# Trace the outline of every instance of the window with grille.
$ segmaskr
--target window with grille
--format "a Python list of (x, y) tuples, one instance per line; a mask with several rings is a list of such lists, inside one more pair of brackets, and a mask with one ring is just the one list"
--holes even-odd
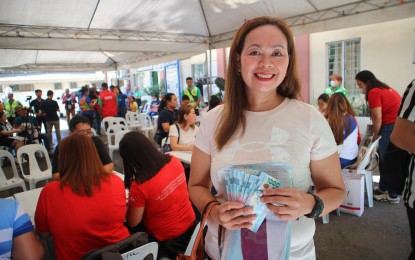
[(34, 91), (34, 85), (32, 84), (19, 84), (21, 85), (17, 85), (16, 84), (17, 88), (15, 91), (21, 92), (30, 91)]
[(206, 81), (205, 64), (203, 63), (199, 64), (193, 64), (192, 66), (192, 70), (193, 80), (194, 82), (198, 82), (200, 79), (203, 83), (204, 84), (208, 84), (204, 81)]
[(360, 71), (361, 55), (361, 50), (360, 39), (355, 39), (351, 40), (347, 40), (338, 42), (327, 43), (328, 53), (328, 64), (327, 87), (329, 84), (329, 77), (334, 73), (341, 75), (343, 79), (342, 85), (347, 89), (349, 96), (359, 95), (359, 90), (355, 82), (355, 75)]
[(77, 88), (77, 83), (75, 82), (70, 82), (70, 88), (73, 89)]
[(60, 83), (54, 83), (54, 88), (55, 90), (59, 90), (62, 89), (62, 84)]
[(328, 68), (326, 80), (327, 80), (326, 84), (329, 86), (330, 75), (335, 74), (341, 75), (343, 79), (342, 84), (347, 90), (348, 94), (348, 99), (354, 108), (356, 113), (359, 115), (366, 115), (366, 103), (360, 95), (358, 86), (355, 81), (355, 76), (361, 69), (361, 48), (360, 39), (347, 40), (327, 43), (328, 61)]

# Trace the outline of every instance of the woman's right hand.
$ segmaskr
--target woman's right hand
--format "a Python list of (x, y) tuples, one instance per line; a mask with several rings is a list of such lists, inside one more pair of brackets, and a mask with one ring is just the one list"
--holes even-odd
[(256, 218), (256, 214), (252, 214), (253, 208), (251, 207), (245, 207), (244, 203), (240, 202), (226, 202), (214, 207), (211, 214), (215, 221), (224, 227), (228, 230), (234, 230), (242, 228), (248, 228), (252, 226), (252, 221)]

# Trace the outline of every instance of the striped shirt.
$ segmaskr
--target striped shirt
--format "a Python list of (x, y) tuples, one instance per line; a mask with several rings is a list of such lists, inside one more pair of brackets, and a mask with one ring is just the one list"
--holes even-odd
[(34, 230), (32, 223), (28, 214), (24, 212), (20, 204), (17, 200), (11, 199), (0, 199), (0, 258), (11, 259), (12, 242), (14, 238), (26, 233)]
[[(410, 83), (405, 92), (402, 99), (401, 106), (399, 110), (399, 117), (403, 118), (415, 123), (415, 80)], [(410, 160), (409, 169), (409, 175), (407, 179), (405, 184), (405, 188), (403, 197), (405, 204), (409, 205), (410, 207), (414, 208), (415, 194), (415, 156), (413, 153)]]

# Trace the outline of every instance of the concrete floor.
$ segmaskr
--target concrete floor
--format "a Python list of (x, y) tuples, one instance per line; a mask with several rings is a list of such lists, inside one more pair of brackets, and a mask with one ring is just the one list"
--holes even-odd
[[(341, 260), (352, 259), (377, 260), (381, 259), (390, 260), (403, 260), (408, 258), (411, 249), (410, 242), (409, 227), (406, 215), (406, 211), (403, 203), (397, 204), (384, 203), (375, 201), (373, 209), (366, 207), (363, 215), (359, 217), (343, 213), (339, 216), (333, 213), (330, 214), (330, 222), (324, 225), (321, 218), (316, 220), (316, 229), (315, 240), (317, 259), (328, 260), (336, 259)], [(122, 162), (117, 151), (114, 155), (115, 170), (123, 173)], [(0, 198), (11, 196), (15, 193), (22, 191), (20, 187), (11, 190), (0, 192)], [(62, 130), (62, 139), (67, 135), (67, 130)], [(106, 136), (102, 135), (102, 139), (106, 143)], [(66, 121), (62, 121), (61, 125), (66, 124)], [(39, 186), (45, 185), (42, 182)], [(6, 166), (6, 173), (8, 171)]]

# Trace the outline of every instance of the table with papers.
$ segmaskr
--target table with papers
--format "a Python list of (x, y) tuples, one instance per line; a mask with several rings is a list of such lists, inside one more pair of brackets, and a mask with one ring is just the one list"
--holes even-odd
[(43, 188), (36, 188), (38, 189), (33, 189), (26, 191), (14, 194), (14, 198), (20, 202), (24, 211), (29, 214), (30, 217), (33, 224), (34, 224), (34, 217), (38, 200), (41, 192)]
[(191, 163), (192, 152), (190, 151), (172, 151), (167, 154), (170, 154), (174, 156), (180, 160), (181, 162), (189, 164)]

